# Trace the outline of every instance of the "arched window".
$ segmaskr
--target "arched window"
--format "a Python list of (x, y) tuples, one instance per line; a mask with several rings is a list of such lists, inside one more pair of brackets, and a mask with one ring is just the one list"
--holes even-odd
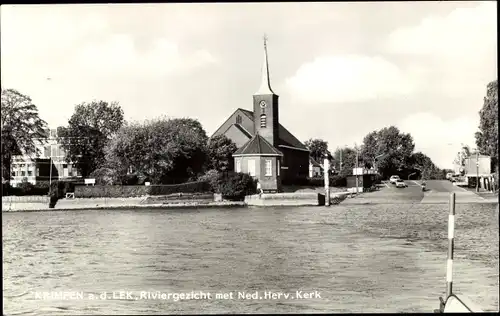
[(265, 128), (266, 126), (266, 115), (264, 114), (263, 113), (260, 117), (260, 126), (261, 128)]

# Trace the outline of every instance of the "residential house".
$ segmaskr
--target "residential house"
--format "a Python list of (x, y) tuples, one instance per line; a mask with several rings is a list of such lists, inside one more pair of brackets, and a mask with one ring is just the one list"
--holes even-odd
[[(34, 139), (36, 145), (40, 155), (18, 155), (13, 157), (11, 168), (11, 176), (10, 185), (17, 186), (25, 180), (33, 184), (43, 182), (47, 182), (66, 178), (75, 177), (81, 177), (79, 170), (71, 163), (66, 162), (66, 153), (57, 139), (57, 129), (47, 130), (47, 139)], [(52, 164), (52, 173), (50, 167)]]

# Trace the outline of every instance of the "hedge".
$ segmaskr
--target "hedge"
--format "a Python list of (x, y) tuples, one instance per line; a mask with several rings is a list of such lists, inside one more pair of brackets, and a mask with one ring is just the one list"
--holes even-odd
[(38, 182), (34, 185), (28, 182), (22, 182), (18, 187), (14, 187), (7, 183), (2, 183), (2, 196), (41, 196), (48, 195), (49, 191), (49, 182), (46, 181), (42, 182)]
[(149, 195), (167, 195), (177, 193), (203, 193), (210, 192), (211, 188), (208, 182), (202, 181), (194, 182), (172, 185), (159, 185), (141, 186), (137, 185), (123, 186), (118, 185), (106, 186), (82, 186), (80, 185), (75, 187), (75, 198), (87, 198), (110, 197), (108, 198), (117, 197), (137, 197)]
[[(331, 176), (329, 179), (329, 185), (333, 187), (343, 187), (347, 186), (347, 178), (345, 177), (335, 176)], [(309, 181), (309, 185), (314, 186), (324, 186), (324, 178), (316, 177), (318, 178), (310, 178)]]

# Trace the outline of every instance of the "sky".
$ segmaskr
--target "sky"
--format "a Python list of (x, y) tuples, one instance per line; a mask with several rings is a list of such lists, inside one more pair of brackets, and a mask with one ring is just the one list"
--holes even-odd
[(422, 2), (250, 3), (119, 4), (20, 5), (1, 6), (1, 80), (3, 89), (12, 88), (31, 97), (41, 116), (52, 127), (66, 125), (76, 104), (93, 100), (118, 101), (123, 108), (126, 120), (139, 121), (160, 116), (197, 118), (210, 136), (238, 107), (252, 110), (252, 97), (260, 85), (263, 50), (263, 35), (267, 34), (271, 84), (280, 101), (280, 122), (299, 139), (320, 138), (328, 141), (330, 149), (362, 143), (363, 137), (371, 131), (394, 125), (413, 136), (417, 150), (426, 153), (440, 168), (451, 167), (461, 143), (473, 146), (487, 84), (497, 78), (496, 2)]

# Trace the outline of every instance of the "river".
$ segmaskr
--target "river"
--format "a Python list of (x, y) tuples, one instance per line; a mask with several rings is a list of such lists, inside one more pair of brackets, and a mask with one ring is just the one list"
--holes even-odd
[[(2, 214), (4, 309), (5, 315), (37, 315), (255, 313), (430, 312), (439, 306), (438, 296), (444, 296), (445, 288), (447, 205), (340, 205), (331, 207), (171, 210), (22, 212)], [(495, 205), (458, 205), (454, 275), (454, 289), (467, 295), (485, 310), (498, 310), (498, 212)], [(179, 293), (193, 292), (210, 293), (211, 298), (177, 300)], [(44, 296), (55, 292), (76, 295), (63, 300)], [(254, 294), (257, 299), (237, 297), (243, 292)], [(105, 292), (106, 299), (99, 298)], [(307, 298), (306, 292), (314, 293)]]

